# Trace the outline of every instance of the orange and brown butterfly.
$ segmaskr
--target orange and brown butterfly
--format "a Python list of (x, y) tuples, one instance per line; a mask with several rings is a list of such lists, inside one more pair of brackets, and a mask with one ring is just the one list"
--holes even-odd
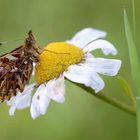
[(41, 52), (41, 49), (37, 46), (36, 41), (32, 33), (32, 31), (29, 31), (28, 36), (25, 40), (25, 43), (19, 47), (12, 51), (1, 56), (0, 57), (0, 101), (2, 101), (9, 100), (12, 96), (16, 96), (17, 93), (23, 91), (26, 84), (28, 84), (30, 78), (33, 71), (33, 63), (36, 62), (34, 63), (38, 62), (38, 57)]

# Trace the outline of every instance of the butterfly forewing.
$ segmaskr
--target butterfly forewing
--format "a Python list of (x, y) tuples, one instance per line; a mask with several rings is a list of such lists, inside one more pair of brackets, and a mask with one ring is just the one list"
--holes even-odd
[(0, 59), (0, 99), (1, 101), (8, 100), (13, 96), (15, 96), (18, 92), (22, 92), (23, 91), (26, 84), (28, 84), (30, 78), (33, 70), (33, 63), (38, 61), (38, 56), (41, 50), (39, 48), (36, 44), (35, 40), (31, 32), (29, 32), (29, 34), (28, 38), (26, 38), (25, 42), (26, 43), (21, 46), (10, 52), (1, 56)]

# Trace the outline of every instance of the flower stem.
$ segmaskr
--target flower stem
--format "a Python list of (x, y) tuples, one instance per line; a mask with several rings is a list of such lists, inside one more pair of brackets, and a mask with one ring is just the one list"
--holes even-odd
[[(90, 88), (84, 86), (80, 84), (75, 84), (86, 91), (97, 98), (102, 100), (107, 103), (114, 106), (115, 107), (116, 107), (134, 116), (136, 116), (136, 112), (135, 108), (132, 107), (117, 100), (118, 99), (111, 98), (107, 96), (103, 93), (95, 94), (94, 90)], [(139, 114), (140, 116), (140, 112), (139, 110)]]
[(140, 140), (140, 126), (139, 128), (140, 120), (140, 97), (138, 97), (136, 98), (137, 110), (137, 125), (138, 123), (137, 128), (138, 136), (138, 140)]

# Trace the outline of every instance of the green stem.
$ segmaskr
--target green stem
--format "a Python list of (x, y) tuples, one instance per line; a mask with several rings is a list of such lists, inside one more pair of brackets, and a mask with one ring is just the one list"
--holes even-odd
[(107, 96), (103, 93), (95, 94), (94, 90), (90, 88), (84, 86), (80, 84), (75, 84), (86, 91), (97, 98), (102, 100), (107, 103), (114, 106), (115, 107), (116, 107), (134, 116), (136, 116), (136, 112), (135, 108), (134, 108), (123, 103), (117, 100), (118, 99), (111, 98)]
[(139, 128), (140, 122), (140, 97), (138, 97), (136, 98), (137, 110), (137, 128), (138, 136), (138, 140), (140, 140), (140, 126)]
[(136, 22), (135, 15), (135, 0), (132, 0), (132, 4), (133, 16), (133, 32), (134, 40), (135, 42), (136, 29), (136, 28), (135, 25), (136, 27), (135, 20)]

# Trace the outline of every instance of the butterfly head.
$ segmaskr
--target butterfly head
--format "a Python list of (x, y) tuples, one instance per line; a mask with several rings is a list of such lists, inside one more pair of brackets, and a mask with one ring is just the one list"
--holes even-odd
[(34, 46), (36, 43), (35, 37), (33, 35), (31, 29), (28, 33), (28, 36), (25, 40), (25, 44), (29, 46)]

